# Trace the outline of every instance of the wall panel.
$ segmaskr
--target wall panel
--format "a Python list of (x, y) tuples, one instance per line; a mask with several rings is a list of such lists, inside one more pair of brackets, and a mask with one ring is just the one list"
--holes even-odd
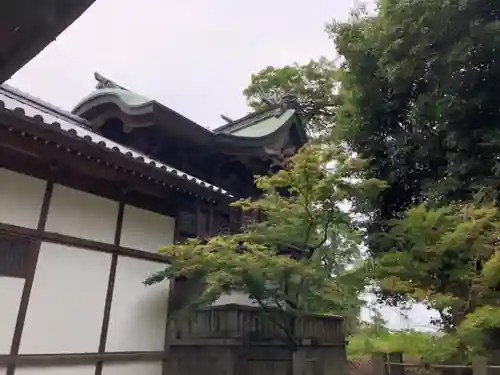
[(120, 245), (150, 252), (157, 252), (160, 246), (172, 243), (174, 238), (175, 219), (167, 216), (162, 215), (127, 205), (125, 206), (122, 230)]
[(110, 266), (111, 254), (48, 243), (43, 243), (41, 247), (32, 290), (28, 306), (27, 314), (19, 352), (21, 354), (97, 352), (100, 334)]
[(103, 369), (102, 375), (162, 375), (162, 363), (158, 362), (150, 363), (143, 362), (141, 363), (135, 363), (113, 364), (104, 364)]
[(143, 285), (143, 281), (155, 271), (161, 270), (164, 266), (156, 262), (123, 257), (119, 257), (118, 262), (113, 296), (110, 315), (110, 319), (106, 347), (106, 351), (150, 351), (163, 350), (164, 346), (165, 330), (167, 314), (168, 288), (168, 282), (148, 287)]
[(24, 279), (7, 277), (0, 277), (0, 299), (1, 303), (0, 312), (1, 319), (0, 320), (0, 354), (9, 354), (10, 352), (12, 340), (17, 318), (20, 303), (25, 281)]
[(32, 177), (7, 170), (0, 167), (0, 207), (3, 207), (0, 211), (0, 222), (31, 228), (37, 228), (42, 204), (46, 186), (46, 182)]
[(86, 365), (84, 366), (68, 366), (46, 367), (35, 367), (17, 368), (14, 375), (94, 375), (95, 371), (95, 365)]
[(46, 227), (47, 231), (63, 234), (86, 239), (108, 243), (113, 243), (114, 239), (119, 204), (117, 202), (80, 191), (64, 187), (60, 185), (55, 185), (50, 206)]
[(251, 299), (247, 294), (240, 291), (232, 291), (232, 292), (219, 296), (221, 297), (212, 304), (216, 306), (231, 304), (235, 304), (247, 306), (258, 306), (258, 304)]

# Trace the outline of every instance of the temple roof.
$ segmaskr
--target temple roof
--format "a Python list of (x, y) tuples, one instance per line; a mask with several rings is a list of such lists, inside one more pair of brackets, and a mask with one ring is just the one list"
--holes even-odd
[(170, 181), (179, 180), (189, 182), (198, 188), (207, 189), (213, 193), (231, 197), (227, 191), (201, 180), (175, 168), (169, 166), (162, 162), (149, 157), (137, 151), (119, 144), (92, 131), (88, 122), (80, 117), (50, 104), (3, 83), (0, 87), (0, 114), (12, 114), (26, 119), (30, 126), (36, 124), (34, 129), (37, 137), (42, 135), (58, 134), (66, 136), (69, 141), (79, 140), (83, 145), (89, 143), (97, 149), (104, 149), (114, 154), (119, 153), (123, 158), (124, 164), (128, 164), (133, 168), (141, 165), (152, 171), (152, 175), (158, 176), (158, 172)]
[(279, 107), (271, 109), (261, 113), (253, 114), (249, 117), (247, 116), (241, 119), (229, 123), (213, 130), (214, 134), (223, 134), (232, 135), (238, 137), (259, 138), (270, 134), (276, 131), (290, 120), (295, 114), (295, 109), (287, 109), (283, 110)]
[(147, 105), (154, 101), (142, 96), (141, 96), (133, 92), (119, 88), (104, 88), (94, 92), (90, 95), (82, 100), (82, 104), (84, 104), (91, 100), (101, 97), (113, 96), (123, 103), (123, 109), (142, 107), (142, 106)]
[(106, 103), (112, 103), (119, 107), (121, 111), (131, 115), (135, 115), (152, 111), (151, 107), (155, 102), (152, 100), (131, 91), (102, 76), (98, 73), (94, 73), (95, 78), (97, 81), (96, 90), (92, 92), (78, 103), (72, 111), (74, 114), (83, 114), (94, 107)]
[(181, 184), (190, 183), (211, 191), (210, 195), (217, 194), (232, 198), (252, 194), (248, 189), (253, 189), (253, 176), (279, 167), (305, 143), (307, 139), (296, 100), (291, 96), (283, 98), (282, 102), (269, 105), (265, 110), (249, 114), (237, 120), (223, 117), (228, 123), (211, 131), (161, 104), (136, 93), (96, 73), (97, 89), (80, 102), (71, 113), (51, 105), (7, 85), (0, 86), (0, 114), (13, 113), (32, 118), (39, 118), (41, 122), (40, 129), (76, 138), (113, 152), (123, 156), (125, 161), (133, 160), (165, 174), (168, 180), (182, 179)]
[[(96, 90), (80, 101), (71, 112), (86, 119), (96, 127), (100, 127), (104, 122), (111, 118), (118, 118), (122, 120), (125, 132), (129, 132), (133, 128), (138, 128), (151, 126), (155, 124), (167, 128), (169, 134), (183, 136), (193, 142), (207, 143), (222, 143), (235, 142), (241, 145), (251, 145), (264, 138), (269, 137), (286, 127), (291, 125), (292, 120), (297, 118), (297, 108), (296, 103), (291, 96), (284, 98), (283, 102), (270, 107), (264, 111), (252, 113), (234, 121), (227, 119), (229, 123), (211, 131), (158, 102), (147, 98), (134, 92), (95, 72), (94, 76), (97, 82)], [(301, 123), (300, 135), (301, 143), (305, 143), (307, 139), (303, 125)]]

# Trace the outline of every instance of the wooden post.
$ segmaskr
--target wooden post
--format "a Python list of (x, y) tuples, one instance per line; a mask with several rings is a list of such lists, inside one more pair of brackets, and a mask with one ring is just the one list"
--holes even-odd
[[(494, 349), (489, 349), (488, 352), (486, 359), (488, 365), (496, 366), (500, 365), (500, 350)], [(500, 368), (488, 368), (486, 372), (490, 375), (500, 375)]]
[(215, 226), (215, 210), (213, 206), (214, 205), (210, 205), (208, 209), (208, 236), (211, 237), (216, 235), (215, 231), (218, 229)]
[(373, 353), (371, 358), (372, 370), (372, 375), (388, 375), (387, 373), (386, 358), (386, 354), (384, 353)]
[(241, 217), (242, 217), (241, 213), (241, 209), (237, 207), (230, 207), (229, 216), (229, 223), (230, 233), (232, 234), (239, 233), (241, 229)]
[(196, 236), (201, 239), (205, 239), (208, 235), (207, 230), (207, 224), (208, 218), (206, 212), (204, 212), (202, 202), (198, 199), (196, 206)]
[(473, 375), (487, 375), (488, 371), (487, 367), (488, 363), (486, 357), (476, 357), (472, 359), (472, 363)]
[(389, 363), (387, 366), (388, 374), (391, 375), (404, 375), (404, 368), (402, 365), (398, 365), (398, 363), (402, 363), (403, 361), (403, 354), (400, 352), (392, 352), (387, 354), (387, 362)]
[(297, 350), (299, 351), (294, 351), (292, 354), (292, 374), (295, 375), (307, 375), (306, 372), (306, 355), (305, 351), (301, 350)]

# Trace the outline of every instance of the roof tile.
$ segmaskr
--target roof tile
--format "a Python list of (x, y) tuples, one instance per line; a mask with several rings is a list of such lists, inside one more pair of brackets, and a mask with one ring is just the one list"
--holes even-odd
[(109, 150), (119, 153), (125, 157), (131, 158), (152, 166), (161, 170), (165, 173), (171, 174), (194, 183), (200, 186), (227, 196), (232, 197), (230, 193), (225, 190), (196, 178), (181, 171), (149, 157), (134, 150), (119, 144), (91, 131), (86, 121), (70, 113), (38, 99), (5, 84), (0, 86), (0, 111), (8, 111), (34, 119), (39, 122), (44, 123), (53, 127), (57, 130), (66, 132), (69, 135), (77, 137)]

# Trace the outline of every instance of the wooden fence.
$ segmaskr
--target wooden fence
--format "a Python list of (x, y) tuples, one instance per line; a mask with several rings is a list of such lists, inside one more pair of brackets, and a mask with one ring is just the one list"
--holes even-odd
[(477, 357), (473, 359), (471, 364), (424, 364), (413, 361), (404, 362), (402, 353), (375, 353), (372, 355), (371, 362), (372, 375), (407, 375), (410, 373), (417, 374), (421, 374), (425, 372), (438, 374), (455, 375), (500, 375), (500, 365), (489, 362), (486, 357)]

